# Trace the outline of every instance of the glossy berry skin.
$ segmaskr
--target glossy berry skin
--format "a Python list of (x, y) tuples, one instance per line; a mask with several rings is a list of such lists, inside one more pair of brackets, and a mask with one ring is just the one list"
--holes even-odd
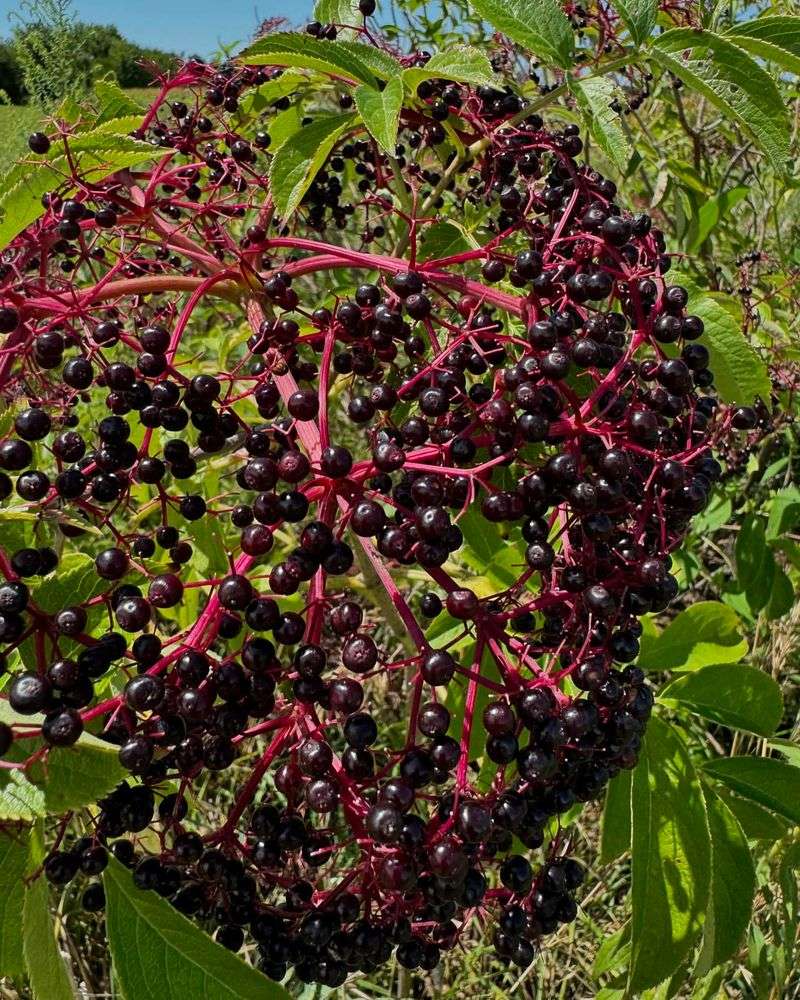
[(31, 151), (37, 154), (44, 154), (49, 151), (51, 144), (47, 136), (41, 132), (33, 132), (28, 138), (28, 145)]
[(50, 697), (50, 686), (46, 679), (32, 673), (23, 673), (14, 677), (8, 692), (9, 704), (14, 711), (24, 715), (30, 715), (42, 712), (47, 705)]

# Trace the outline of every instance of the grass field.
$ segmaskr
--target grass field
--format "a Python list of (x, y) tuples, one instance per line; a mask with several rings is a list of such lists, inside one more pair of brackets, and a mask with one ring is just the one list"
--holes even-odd
[(28, 134), (34, 130), (40, 119), (40, 112), (35, 108), (27, 106), (11, 105), (0, 105), (0, 174), (5, 173), (17, 158), (27, 150), (26, 142)]

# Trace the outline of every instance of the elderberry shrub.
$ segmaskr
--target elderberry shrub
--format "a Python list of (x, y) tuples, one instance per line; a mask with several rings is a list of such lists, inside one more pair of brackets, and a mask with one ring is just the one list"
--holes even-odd
[[(338, 985), (354, 970), (370, 971), (393, 956), (405, 967), (432, 969), (477, 911), (488, 923), (501, 959), (527, 966), (547, 935), (574, 917), (583, 871), (557, 837), (537, 860), (549, 819), (598, 796), (612, 776), (634, 766), (654, 698), (636, 661), (643, 613), (663, 611), (678, 592), (670, 557), (722, 471), (710, 448), (730, 430), (755, 427), (754, 411), (718, 407), (700, 318), (687, 313), (687, 291), (671, 281), (664, 240), (647, 215), (628, 212), (611, 181), (581, 163), (577, 129), (552, 130), (510, 89), (425, 80), (402, 119), (396, 167), (421, 194), (415, 234), (392, 208), (388, 160), (364, 131), (340, 137), (291, 218), (276, 218), (268, 180), (269, 123), (240, 112), (247, 94), (281, 69), (190, 63), (161, 94), (136, 134), (160, 148), (156, 167), (97, 181), (96, 172), (46, 196), (42, 217), (13, 242), (0, 278), (0, 391), (15, 408), (14, 426), (0, 444), (1, 501), (60, 524), (60, 552), (89, 552), (98, 578), (90, 596), (71, 595), (52, 613), (36, 599), (60, 560), (38, 537), (0, 554), (0, 640), (10, 675), (3, 695), (22, 722), (0, 725), (0, 754), (23, 750), (35, 715), (46, 747), (72, 747), (87, 727), (115, 745), (130, 778), (100, 801), (91, 839), (63, 840), (44, 865), (54, 885), (102, 872), (109, 848), (142, 890), (155, 890), (234, 950), (255, 941), (264, 974)], [(464, 514), (500, 529), (518, 551), (519, 577), (503, 591), (482, 598), (457, 579)], [(420, 263), (412, 242), (465, 199), (485, 213), (486, 248)], [(411, 666), (404, 739), (375, 699), (375, 677), (399, 678)], [(192, 333), (202, 322), (250, 325), (246, 347), (212, 360), (206, 336)], [(387, 602), (396, 608), (416, 652), (397, 662), (375, 627)], [(438, 165), (448, 115), (478, 143), (474, 158)], [(227, 816), (197, 807), (215, 772), (238, 771)], [(344, 266), (356, 277), (348, 294), (331, 295), (328, 271)], [(430, 630), (447, 614), (460, 640), (435, 647)], [(82, 897), (89, 912), (104, 907), (102, 888), (91, 882)], [(486, 785), (468, 754), (476, 745), (494, 779)], [(14, 652), (31, 636), (36, 660), (23, 668)], [(409, 593), (407, 567), (429, 578), (423, 593)], [(485, 656), (465, 658), (461, 636), (471, 637)], [(36, 133), (29, 148), (44, 156), (51, 139)], [(368, 587), (350, 585), (365, 565), (371, 567)]]

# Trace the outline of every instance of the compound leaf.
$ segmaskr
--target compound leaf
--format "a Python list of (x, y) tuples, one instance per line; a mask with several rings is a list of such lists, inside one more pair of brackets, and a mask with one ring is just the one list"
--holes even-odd
[(48, 884), (42, 876), (26, 887), (23, 910), (23, 947), (27, 971), (35, 1000), (74, 1000), (76, 993), (70, 974), (59, 951), (54, 923), (50, 913)]
[(24, 963), (22, 933), (22, 920), (25, 891), (24, 876), (28, 865), (29, 849), (29, 829), (23, 826), (15, 827), (9, 825), (0, 835), (0, 893), (2, 893), (3, 905), (0, 909), (0, 976), (16, 977), (24, 972)]
[(744, 520), (736, 540), (735, 553), (738, 580), (744, 584), (744, 591), (749, 608), (755, 613), (761, 610), (769, 601), (776, 569), (776, 561), (771, 549), (767, 544), (764, 518), (754, 515), (749, 515)]
[[(25, 159), (14, 166), (0, 181), (0, 249), (43, 213), (41, 197), (57, 189), (65, 195), (74, 188), (72, 181), (72, 169), (61, 146), (55, 143), (49, 153), (35, 160)], [(94, 183), (124, 168), (133, 166), (163, 155), (163, 151), (127, 135), (110, 133), (102, 127), (67, 140), (75, 173), (86, 183)]]
[(442, 79), (475, 84), (490, 84), (494, 76), (488, 57), (478, 49), (467, 45), (455, 45), (445, 50), (434, 54), (424, 67), (411, 68), (404, 71), (402, 77), (409, 90), (414, 91), (420, 82), (426, 79)]
[(709, 350), (709, 367), (714, 375), (714, 384), (724, 402), (744, 404), (750, 403), (758, 397), (768, 404), (771, 394), (771, 384), (766, 365), (750, 344), (735, 316), (718, 301), (702, 291), (684, 273), (676, 277), (689, 293), (687, 311), (696, 315), (703, 321), (705, 329), (702, 341)]
[(623, 770), (608, 783), (602, 817), (600, 855), (600, 861), (605, 864), (615, 860), (631, 848), (631, 796), (632, 774), (630, 770)]
[[(28, 821), (50, 814), (58, 814), (91, 804), (110, 792), (128, 774), (119, 763), (115, 747), (85, 732), (73, 747), (50, 747), (44, 759), (34, 763), (23, 772), (16, 770), (0, 770), (0, 819), (14, 819)], [(42, 745), (41, 738), (17, 741), (6, 755), (6, 759), (21, 762), (36, 752)], [(17, 716), (5, 700), (0, 700), (0, 719), (8, 724), (41, 725), (42, 715)]]
[(359, 10), (358, 0), (316, 0), (313, 11), (313, 19), (323, 24), (334, 24), (338, 26), (338, 40), (353, 38), (356, 34), (354, 27), (363, 23), (363, 17)]
[(305, 34), (280, 32), (261, 37), (238, 56), (242, 62), (252, 65), (283, 66), (316, 70), (335, 77), (340, 77), (374, 86), (376, 81), (369, 63), (363, 59), (359, 49), (368, 47), (346, 42), (324, 41)]

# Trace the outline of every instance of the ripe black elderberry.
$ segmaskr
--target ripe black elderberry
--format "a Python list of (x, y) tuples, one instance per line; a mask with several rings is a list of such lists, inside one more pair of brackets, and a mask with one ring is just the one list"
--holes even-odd
[[(635, 766), (654, 696), (636, 667), (642, 614), (665, 609), (678, 590), (670, 558), (723, 471), (709, 450), (731, 427), (750, 432), (764, 421), (762, 408), (717, 406), (701, 319), (688, 313), (687, 290), (668, 281), (664, 239), (647, 215), (627, 212), (613, 183), (581, 162), (577, 129), (550, 130), (538, 115), (523, 116), (515, 90), (426, 79), (417, 87), (413, 117), (403, 112), (395, 162), (358, 132), (342, 134), (293, 214), (278, 219), (269, 183), (270, 123), (249, 126), (243, 98), (273, 76), (270, 67), (191, 62), (180, 71), (181, 100), (161, 93), (140, 131), (160, 151), (158, 173), (78, 177), (73, 190), (53, 189), (38, 221), (14, 240), (0, 286), (0, 331), (13, 347), (0, 357), (0, 392), (15, 418), (0, 446), (0, 503), (26, 507), (37, 527), (2, 551), (0, 655), (26, 642), (38, 658), (11, 672), (4, 697), (26, 723), (0, 724), (0, 756), (18, 751), (35, 723), (48, 755), (80, 743), (84, 728), (112, 743), (131, 776), (98, 803), (90, 842), (60, 843), (43, 867), (54, 885), (101, 874), (110, 847), (141, 889), (157, 891), (233, 950), (254, 944), (264, 973), (338, 987), (353, 970), (373, 970), (393, 955), (408, 969), (432, 969), (476, 911), (496, 921), (495, 948), (503, 960), (527, 966), (549, 933), (575, 918), (582, 868), (555, 845), (532, 865), (550, 819), (598, 796), (615, 773)], [(397, 164), (419, 194), (414, 236), (424, 241), (433, 217), (474, 205), (489, 220), (483, 248), (434, 261), (396, 248), (407, 221), (392, 210)], [(512, 548), (506, 585), (494, 594), (477, 585), (475, 537)], [(469, 169), (441, 168), (442, 143), (463, 125), (486, 141)], [(90, 588), (46, 603), (58, 581), (59, 554), (94, 568)], [(217, 367), (207, 331), (229, 328), (239, 303), (250, 337), (231, 337)], [(199, 801), (227, 771), (232, 801), (205, 814)], [(313, 22), (305, 29), (321, 44), (337, 36), (338, 26)], [(103, 909), (102, 886), (83, 886), (84, 909)], [(135, 188), (155, 193), (145, 210), (129, 211)], [(47, 154), (48, 137), (34, 133), (30, 151)], [(354, 99), (339, 79), (336, 98), (345, 110)], [(389, 720), (383, 697), (408, 718)], [(360, 14), (373, 16), (375, 0), (360, 0)]]

